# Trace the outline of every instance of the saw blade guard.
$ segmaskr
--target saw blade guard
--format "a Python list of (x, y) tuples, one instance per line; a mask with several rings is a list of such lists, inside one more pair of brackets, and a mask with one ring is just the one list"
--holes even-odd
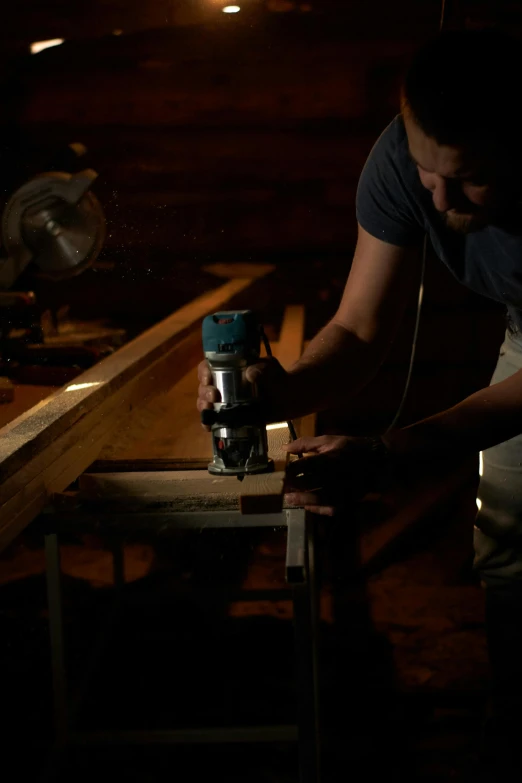
[(7, 257), (0, 260), (0, 289), (9, 289), (29, 263), (34, 263), (41, 275), (57, 280), (65, 279), (79, 274), (92, 264), (102, 248), (105, 236), (105, 222), (102, 207), (90, 189), (97, 176), (93, 170), (86, 170), (76, 174), (57, 172), (46, 173), (32, 179), (15, 192), (6, 206), (2, 218), (2, 238)]

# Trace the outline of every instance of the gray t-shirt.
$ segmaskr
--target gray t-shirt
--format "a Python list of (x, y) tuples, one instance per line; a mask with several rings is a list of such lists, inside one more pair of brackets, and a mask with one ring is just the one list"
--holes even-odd
[(425, 233), (429, 234), (435, 252), (460, 282), (476, 292), (506, 305), (511, 318), (518, 328), (522, 330), (522, 236), (514, 235), (494, 226), (466, 235), (461, 235), (447, 228), (433, 205), (431, 195), (422, 185), (415, 165), (409, 154), (406, 134), (402, 118), (398, 115), (381, 135), (372, 150), (360, 177), (356, 203), (357, 220), (368, 233), (386, 242), (400, 246), (420, 244)]

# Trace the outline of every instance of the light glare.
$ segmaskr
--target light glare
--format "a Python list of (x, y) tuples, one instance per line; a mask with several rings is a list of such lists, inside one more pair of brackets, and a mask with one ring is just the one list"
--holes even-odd
[(63, 44), (65, 39), (61, 38), (55, 38), (42, 41), (35, 42), (30, 44), (30, 50), (31, 54), (36, 54), (48, 48), (56, 46)]
[(287, 425), (288, 426), (286, 422), (282, 422), (280, 423), (270, 424), (266, 426), (266, 431), (273, 430), (287, 428)]
[(73, 384), (66, 387), (65, 391), (68, 392), (76, 391), (85, 389), (97, 386), (101, 384), (101, 382), (89, 382), (87, 383)]
[(222, 12), (223, 10), (223, 13), (231, 14), (238, 13), (240, 10), (240, 6), (234, 5), (230, 5), (223, 7)]

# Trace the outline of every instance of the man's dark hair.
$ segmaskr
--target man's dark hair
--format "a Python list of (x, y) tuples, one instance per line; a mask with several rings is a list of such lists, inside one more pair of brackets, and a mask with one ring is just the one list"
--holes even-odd
[(457, 145), (478, 143), (509, 144), (521, 141), (520, 96), (522, 81), (522, 69), (521, 42), (500, 31), (492, 30), (456, 31), (443, 33), (419, 50), (411, 63), (403, 84), (402, 99), (425, 134), (433, 138), (440, 144)]

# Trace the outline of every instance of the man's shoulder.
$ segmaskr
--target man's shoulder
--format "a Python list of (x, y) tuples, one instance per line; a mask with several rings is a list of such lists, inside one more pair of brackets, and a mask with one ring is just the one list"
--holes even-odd
[(400, 246), (408, 246), (417, 243), (424, 229), (424, 222), (418, 190), (419, 183), (417, 171), (409, 154), (406, 134), (402, 118), (399, 114), (385, 129), (375, 143), (362, 172), (357, 190), (356, 209), (357, 219), (360, 225), (369, 233), (392, 244)]
[(404, 123), (401, 115), (397, 115), (381, 134), (375, 143), (372, 154), (384, 163), (388, 163), (401, 170), (411, 171), (414, 167), (408, 152), (408, 143)]

